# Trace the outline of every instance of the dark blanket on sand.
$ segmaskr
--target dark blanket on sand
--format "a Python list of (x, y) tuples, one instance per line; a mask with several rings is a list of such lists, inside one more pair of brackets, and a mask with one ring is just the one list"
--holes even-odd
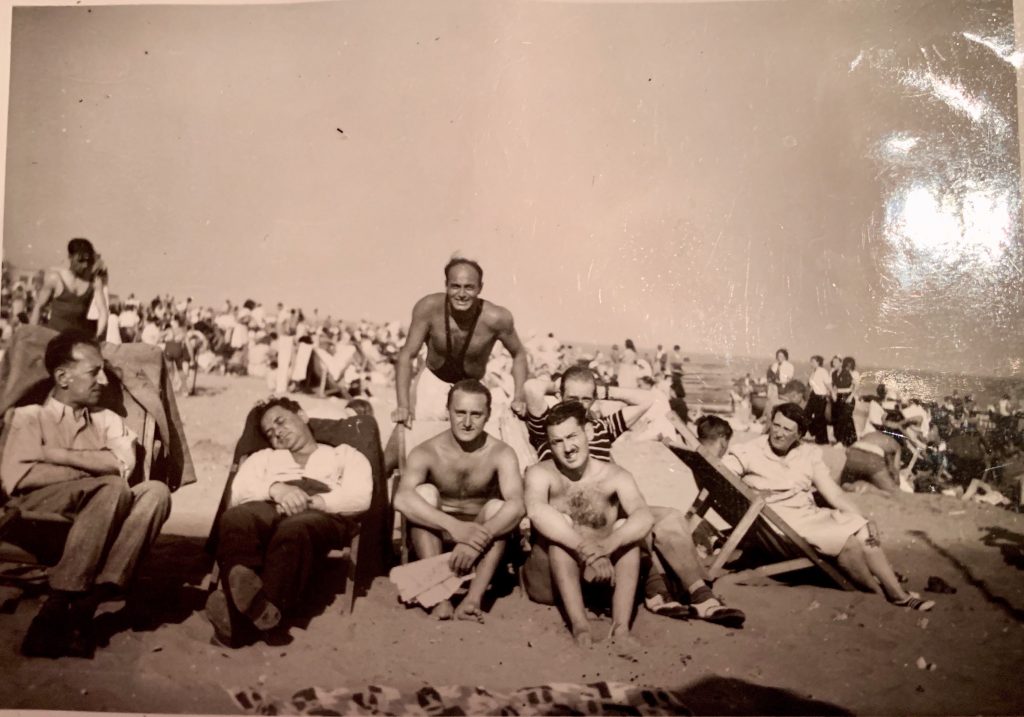
[(232, 690), (231, 696), (241, 709), (252, 714), (291, 715), (684, 715), (691, 714), (679, 692), (611, 682), (598, 682), (589, 684), (555, 683), (503, 692), (468, 686), (426, 686), (416, 690), (400, 690), (392, 687), (376, 685), (356, 689), (340, 688), (334, 689), (308, 688), (295, 693), (290, 699), (281, 700), (262, 694), (258, 689)]
[[(156, 438), (160, 441), (159, 450), (152, 460), (161, 469), (153, 476), (173, 490), (196, 481), (196, 475), (162, 351), (159, 347), (141, 343), (113, 344), (103, 342), (100, 348), (107, 364), (109, 384), (104, 390), (101, 406), (119, 414), (142, 439), (141, 424), (145, 412), (152, 416), (156, 424)], [(14, 331), (11, 344), (0, 365), (0, 417), (9, 408), (43, 402), (52, 387), (52, 382), (44, 366), (45, 346), (57, 333), (49, 328), (23, 324)]]

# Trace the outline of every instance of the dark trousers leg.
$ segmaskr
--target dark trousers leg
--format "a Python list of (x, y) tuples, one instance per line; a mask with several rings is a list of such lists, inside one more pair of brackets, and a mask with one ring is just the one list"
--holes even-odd
[(262, 576), (265, 592), (269, 600), (285, 614), (290, 613), (307, 588), (314, 569), (330, 550), (345, 547), (351, 535), (351, 523), (344, 518), (313, 510), (307, 511), (282, 519), (277, 526), (267, 546)]
[(49, 571), (49, 584), (54, 590), (71, 591), (84, 591), (90, 589), (113, 541), (132, 504), (132, 495), (125, 481), (119, 476), (86, 477), (42, 487), (17, 497), (12, 503), (23, 510), (60, 513), (73, 517), (73, 523), (68, 534), (61, 560)]
[(808, 398), (807, 407), (807, 412), (810, 425), (810, 432), (816, 444), (828, 444), (827, 423), (826, 421), (825, 410), (827, 398), (825, 396), (812, 393)]
[(242, 565), (259, 572), (263, 569), (265, 550), (277, 525), (284, 518), (277, 511), (273, 503), (264, 501), (247, 503), (230, 508), (222, 514), (220, 521), (216, 554), (223, 575), (225, 579), (233, 566)]

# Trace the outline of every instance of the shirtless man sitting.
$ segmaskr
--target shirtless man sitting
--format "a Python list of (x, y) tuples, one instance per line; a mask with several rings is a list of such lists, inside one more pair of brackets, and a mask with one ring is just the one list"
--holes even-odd
[(529, 468), (526, 475), (526, 499), (527, 511), (538, 540), (529, 560), (550, 560), (550, 571), (577, 645), (585, 648), (593, 643), (583, 598), (581, 581), (613, 584), (611, 639), (628, 643), (633, 641), (630, 635), (630, 622), (636, 597), (640, 566), (640, 544), (653, 527), (654, 519), (633, 478), (627, 471), (612, 463), (590, 460), (589, 435), (592, 430), (584, 406), (576, 401), (559, 403), (548, 412), (545, 422), (553, 459), (543, 461)]
[(432, 615), (441, 620), (453, 618), (482, 621), (481, 602), (503, 555), (508, 536), (518, 525), (525, 514), (522, 479), (516, 454), (508, 445), (486, 433), (484, 427), (490, 413), (491, 394), (478, 380), (466, 379), (456, 383), (448, 392), (450, 429), (411, 450), (394, 499), (395, 506), (411, 523), (410, 535), (416, 555), (421, 559), (440, 555), (446, 542), (455, 544), (450, 561), (452, 572), (462, 575), (475, 570), (466, 595), (456, 609), (447, 599), (433, 608)]
[[(645, 608), (656, 614), (677, 619), (695, 618), (735, 628), (741, 627), (746, 617), (741, 610), (727, 606), (711, 591), (692, 540), (690, 526), (682, 512), (674, 508), (659, 506), (649, 506), (656, 523), (647, 540), (651, 549), (651, 567), (645, 585)], [(577, 401), (585, 408), (588, 427), (588, 448), (590, 456), (595, 461), (612, 462), (612, 445), (652, 407), (654, 393), (649, 390), (602, 386), (600, 392), (593, 371), (583, 367), (571, 367), (562, 375), (559, 394), (561, 401)], [(549, 412), (544, 396), (550, 389), (550, 381), (530, 379), (526, 386), (528, 414), (526, 420), (531, 443), (536, 449), (541, 461), (552, 457), (552, 449), (547, 437), (546, 422)], [(676, 600), (666, 581), (666, 566), (678, 578), (688, 595), (689, 605), (684, 605)], [(622, 402), (626, 405), (606, 416), (601, 416), (597, 411), (598, 397)], [(529, 568), (526, 574), (528, 583), (534, 574)]]

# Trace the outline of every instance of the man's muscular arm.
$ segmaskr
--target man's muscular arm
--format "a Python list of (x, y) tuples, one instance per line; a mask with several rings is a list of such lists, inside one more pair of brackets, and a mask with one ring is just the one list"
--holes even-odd
[(604, 538), (594, 541), (592, 555), (590, 543), (580, 549), (588, 563), (593, 559), (610, 555), (621, 548), (633, 545), (644, 539), (654, 525), (653, 516), (632, 476), (624, 470), (619, 469), (615, 481), (615, 489), (619, 502), (627, 516), (626, 521)]
[(504, 504), (500, 510), (489, 520), (483, 524), (494, 537), (505, 535), (515, 529), (526, 514), (524, 496), (523, 480), (516, 454), (511, 448), (505, 447), (498, 458), (497, 468), (499, 487)]
[(524, 386), (528, 376), (528, 355), (515, 329), (512, 314), (506, 309), (502, 309), (502, 316), (499, 325), (499, 339), (503, 345), (513, 357), (512, 372), (514, 383), (514, 394), (511, 406), (513, 412), (520, 416), (524, 416), (526, 408)]
[(550, 541), (558, 544), (569, 550), (575, 555), (582, 541), (581, 537), (565, 519), (563, 514), (549, 504), (550, 480), (549, 472), (541, 463), (527, 468), (525, 483), (525, 498), (527, 514), (535, 530)]
[(416, 491), (416, 487), (426, 482), (432, 459), (428, 448), (419, 446), (410, 453), (395, 494), (394, 503), (396, 509), (412, 522), (430, 529), (447, 532), (458, 542), (467, 544), (481, 551), (487, 548), (493, 538), (489, 531), (481, 524), (462, 521), (431, 505)]
[(419, 353), (429, 334), (429, 320), (432, 301), (430, 295), (419, 300), (414, 307), (409, 331), (405, 343), (398, 353), (396, 359), (396, 383), (397, 405), (392, 415), (393, 421), (403, 424), (407, 427), (411, 427), (412, 419), (410, 411), (410, 389), (412, 377), (412, 362)]
[(37, 295), (29, 320), (29, 324), (39, 324), (41, 319), (41, 311), (49, 304), (60, 284), (60, 279), (56, 272), (51, 270), (45, 273), (44, 279), (42, 287)]
[[(648, 411), (655, 401), (656, 395), (652, 390), (642, 389), (632, 389), (609, 386), (607, 394), (608, 400), (623, 401), (626, 405), (622, 410), (627, 429), (631, 427)], [(598, 389), (599, 398), (604, 391)]]

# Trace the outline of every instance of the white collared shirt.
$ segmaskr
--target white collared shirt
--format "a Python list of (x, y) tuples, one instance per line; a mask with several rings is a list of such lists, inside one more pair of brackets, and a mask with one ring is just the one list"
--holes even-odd
[(320, 443), (304, 467), (299, 465), (288, 450), (266, 448), (251, 455), (242, 463), (231, 486), (231, 506), (249, 502), (270, 500), (270, 487), (275, 483), (307, 478), (319, 481), (328, 486), (329, 492), (320, 494), (324, 501), (327, 512), (346, 514), (365, 512), (369, 507), (373, 488), (372, 471), (368, 461), (356, 448), (343, 444), (334, 448)]

